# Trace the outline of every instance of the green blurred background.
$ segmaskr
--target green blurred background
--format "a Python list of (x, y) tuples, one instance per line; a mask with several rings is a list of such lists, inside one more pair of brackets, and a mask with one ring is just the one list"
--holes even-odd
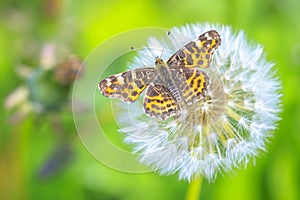
[[(278, 74), (283, 84), (283, 110), (279, 126), (267, 147), (268, 152), (261, 155), (245, 169), (238, 169), (217, 179), (215, 183), (204, 182), (200, 199), (268, 199), (277, 200), (300, 199), (300, 94), (299, 90), (300, 80), (300, 1), (296, 0), (231, 0), (223, 1), (219, 0), (203, 1), (189, 0), (181, 1), (169, 0), (161, 1), (155, 0), (129, 1), (91, 1), (31, 0), (27, 1), (3, 0), (0, 4), (0, 98), (3, 109), (0, 114), (0, 199), (112, 199), (116, 200), (147, 199), (184, 199), (188, 183), (176, 180), (178, 176), (162, 177), (155, 173), (138, 175), (119, 172), (102, 165), (88, 153), (78, 138), (66, 94), (70, 89), (70, 85), (65, 86), (49, 85), (47, 75), (43, 71), (41, 53), (47, 43), (58, 45), (64, 55), (73, 54), (83, 60), (94, 47), (115, 34), (135, 28), (152, 27), (168, 28), (194, 22), (209, 22), (230, 25), (236, 30), (243, 29), (248, 37), (263, 45), (270, 61), (276, 63)], [(19, 85), (24, 85), (33, 91), (46, 91), (43, 97), (42, 105), (50, 105), (41, 112), (28, 112), (20, 105), (10, 109), (5, 100)], [(28, 81), (18, 74), (26, 73), (19, 66), (30, 66), (34, 71), (36, 79)], [(66, 56), (56, 59), (63, 62)]]

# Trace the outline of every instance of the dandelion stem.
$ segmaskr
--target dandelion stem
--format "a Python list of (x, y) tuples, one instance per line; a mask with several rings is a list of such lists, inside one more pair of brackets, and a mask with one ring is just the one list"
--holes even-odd
[(202, 178), (200, 177), (196, 179), (191, 182), (188, 187), (187, 192), (186, 200), (198, 200), (200, 196), (201, 189), (202, 183)]

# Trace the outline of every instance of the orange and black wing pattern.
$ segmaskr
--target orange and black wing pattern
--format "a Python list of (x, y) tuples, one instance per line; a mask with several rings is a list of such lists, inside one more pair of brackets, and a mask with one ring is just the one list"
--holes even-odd
[(196, 67), (205, 68), (209, 66), (212, 60), (213, 53), (214, 53), (221, 43), (221, 41), (220, 36), (218, 32), (214, 30), (209, 30), (211, 31), (206, 32), (198, 37), (198, 38), (190, 42), (180, 49), (170, 57), (167, 63), (170, 67)]
[(157, 77), (157, 73), (155, 69), (156, 68), (140, 68), (142, 69), (138, 69), (125, 72), (110, 76), (101, 81), (98, 85), (98, 87), (101, 93), (105, 96), (111, 98), (118, 98), (124, 101), (124, 102), (131, 103), (137, 100), (140, 95), (147, 86)]

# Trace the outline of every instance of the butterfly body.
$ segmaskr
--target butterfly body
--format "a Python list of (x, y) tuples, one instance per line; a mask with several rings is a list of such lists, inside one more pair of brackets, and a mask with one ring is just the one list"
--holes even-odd
[(118, 98), (128, 103), (131, 103), (137, 100), (141, 93), (146, 89), (143, 104), (143, 109), (148, 116), (163, 119), (173, 116), (178, 115), (179, 111), (196, 103), (197, 101), (206, 96), (207, 88), (209, 84), (209, 77), (202, 71), (198, 68), (203, 68), (208, 67), (211, 61), (213, 53), (220, 44), (220, 39), (219, 34), (213, 30), (200, 35), (196, 40), (189, 43), (179, 50), (166, 62), (157, 57), (155, 60), (155, 67), (143, 68), (133, 70), (110, 76), (101, 81), (98, 86), (101, 93), (105, 96), (111, 98)]
[(174, 69), (170, 68), (163, 60), (157, 57), (155, 63), (156, 68), (158, 73), (158, 76), (156, 80), (155, 81), (156, 85), (161, 85), (166, 86), (166, 87), (169, 91), (171, 95), (177, 102), (179, 104), (184, 102), (184, 100), (180, 91), (179, 88), (178, 84), (180, 84), (176, 80), (174, 76)]

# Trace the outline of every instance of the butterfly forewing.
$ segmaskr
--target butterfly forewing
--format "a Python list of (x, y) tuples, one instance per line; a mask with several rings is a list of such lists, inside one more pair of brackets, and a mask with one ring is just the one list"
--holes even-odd
[(192, 41), (184, 46), (184, 47), (178, 50), (175, 54), (171, 56), (167, 63), (170, 67), (198, 67), (205, 68), (209, 66), (211, 62), (214, 51), (217, 49), (221, 42), (220, 36), (217, 31), (213, 30), (211, 30), (199, 36), (196, 40)]
[(153, 81), (153, 80), (157, 75), (155, 68), (140, 68), (142, 69), (138, 69), (125, 72), (111, 76), (108, 77), (101, 81), (98, 86), (102, 94), (107, 97), (112, 98), (118, 98), (128, 103), (131, 103), (137, 100), (140, 95), (147, 86), (147, 85)]
[(165, 119), (168, 117), (176, 115), (179, 109), (178, 105), (176, 101), (172, 96), (167, 88), (163, 85), (152, 83), (148, 86), (148, 87), (145, 94), (143, 105), (144, 110), (146, 114), (152, 117), (160, 118), (161, 119)]

